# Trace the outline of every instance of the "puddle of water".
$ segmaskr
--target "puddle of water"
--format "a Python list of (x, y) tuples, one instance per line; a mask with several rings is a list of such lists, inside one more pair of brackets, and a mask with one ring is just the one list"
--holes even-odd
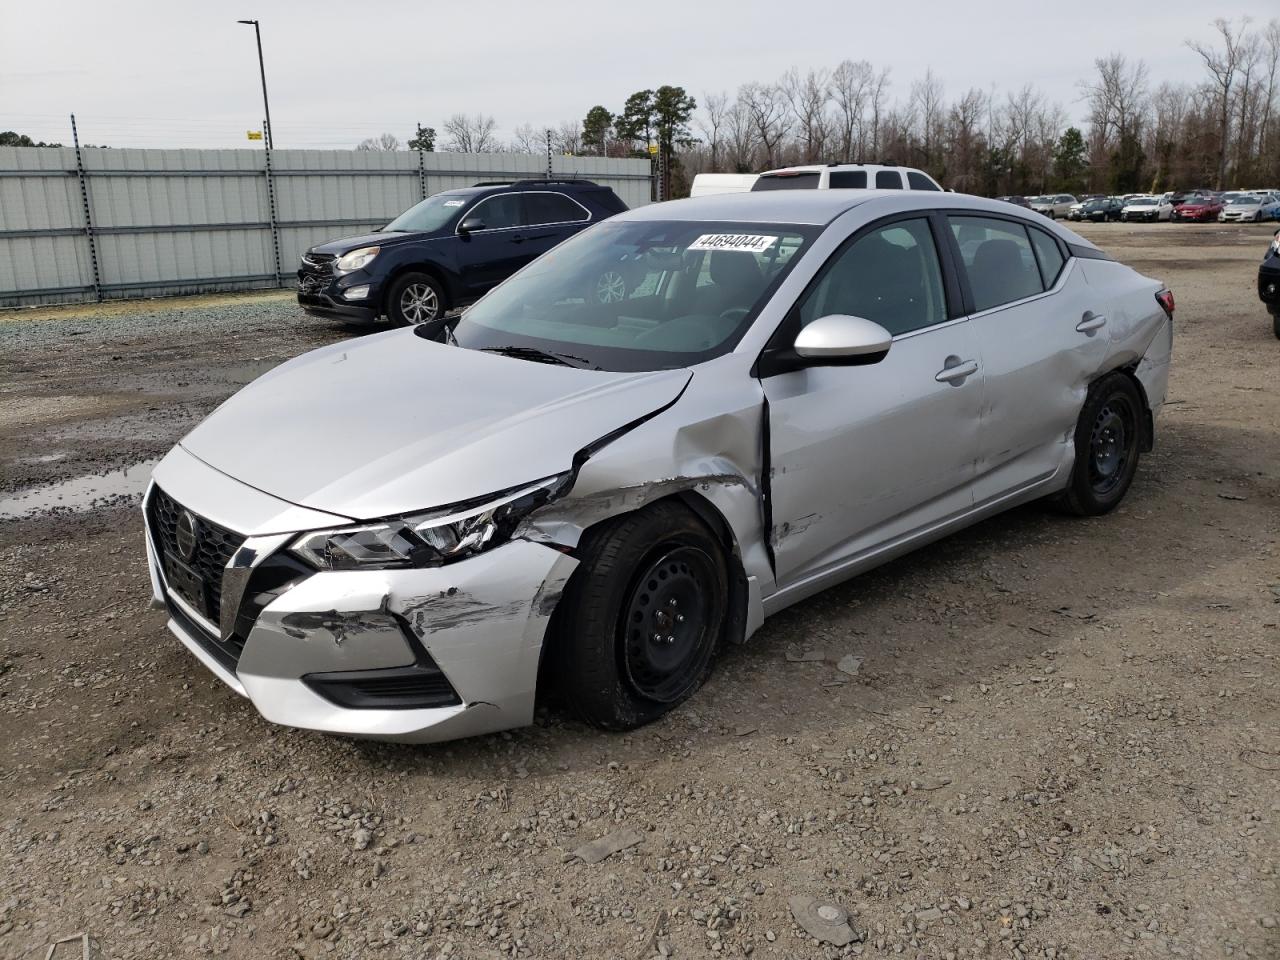
[(17, 461), (19, 464), (28, 465), (36, 465), (56, 462), (64, 459), (68, 456), (68, 452), (55, 452), (46, 454), (22, 458)]
[(158, 459), (153, 459), (119, 470), (73, 478), (68, 480), (29, 489), (0, 499), (0, 520), (25, 519), (50, 510), (81, 512), (93, 509), (105, 501), (127, 497), (140, 501)]
[(255, 358), (228, 365), (212, 368), (210, 372), (215, 375), (217, 379), (244, 385), (284, 362), (285, 358)]

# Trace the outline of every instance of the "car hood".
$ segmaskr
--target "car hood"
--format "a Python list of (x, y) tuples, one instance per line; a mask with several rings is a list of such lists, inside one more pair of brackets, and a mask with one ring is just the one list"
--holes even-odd
[(317, 244), (310, 248), (308, 252), (314, 252), (339, 256), (356, 249), (371, 246), (390, 246), (434, 235), (429, 233), (413, 232), (378, 232), (371, 234), (332, 240)]
[(570, 470), (576, 452), (608, 434), (675, 401), (693, 376), (687, 369), (633, 374), (585, 370), (522, 360), (434, 343), (405, 329), (340, 343), (303, 355), (272, 370), (234, 395), (180, 442), (185, 450), (219, 471), (284, 501), (356, 519), (370, 519), (454, 504)]

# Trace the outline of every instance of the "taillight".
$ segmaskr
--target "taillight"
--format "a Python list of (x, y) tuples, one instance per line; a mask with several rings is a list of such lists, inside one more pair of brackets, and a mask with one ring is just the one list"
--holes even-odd
[(1167, 289), (1163, 289), (1155, 294), (1156, 299), (1168, 317), (1172, 320), (1175, 308), (1175, 302), (1173, 293)]

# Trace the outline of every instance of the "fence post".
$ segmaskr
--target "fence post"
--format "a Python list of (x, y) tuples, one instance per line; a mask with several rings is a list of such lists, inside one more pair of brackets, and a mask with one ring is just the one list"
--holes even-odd
[(274, 183), (272, 167), (272, 150), (271, 133), (268, 122), (264, 117), (263, 123), (266, 134), (264, 138), (265, 172), (269, 209), (269, 219), (274, 255), (274, 286), (280, 286), (281, 275), (281, 264), (276, 205), (274, 194)]
[[(420, 138), (417, 149), (418, 159), (418, 169), (421, 199), (427, 199), (427, 191), (424, 152)], [(420, 122), (418, 125), (420, 131), (422, 128)]]
[(552, 151), (552, 131), (548, 128), (546, 131), (546, 149), (547, 163), (546, 178), (549, 180), (553, 179), (553, 174), (552, 170), (553, 166)]
[(100, 273), (96, 247), (96, 240), (93, 225), (86, 173), (83, 163), (75, 117), (72, 113), (70, 117), (72, 129), (78, 180), (83, 204), (85, 224), (85, 232), (88, 242), (93, 274), (93, 288), (96, 301), (103, 301)]

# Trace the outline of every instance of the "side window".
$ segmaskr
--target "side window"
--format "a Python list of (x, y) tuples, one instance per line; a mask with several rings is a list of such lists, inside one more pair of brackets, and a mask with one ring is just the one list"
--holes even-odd
[(1038, 262), (1045, 290), (1052, 288), (1063, 268), (1065, 260), (1057, 243), (1045, 232), (1036, 228), (1030, 228), (1030, 235)]
[(497, 229), (513, 227), (522, 225), (520, 194), (501, 194), (487, 199), (478, 204), (468, 215), (483, 219), (486, 229)]
[(554, 193), (533, 192), (524, 194), (522, 198), (525, 205), (525, 223), (529, 225), (577, 222), (590, 219), (590, 213), (580, 205), (562, 194)]
[(931, 180), (928, 177), (917, 171), (908, 171), (907, 176), (909, 188), (915, 190), (925, 190), (938, 191), (940, 188)]
[(866, 170), (846, 171), (837, 171), (829, 173), (829, 189), (865, 189), (867, 185), (867, 174)]
[(882, 170), (876, 172), (875, 185), (877, 189), (902, 189), (901, 175), (896, 171), (891, 170)]
[(844, 314), (862, 317), (880, 324), (895, 336), (946, 321), (947, 315), (940, 265), (928, 221), (922, 218), (895, 222), (862, 235), (827, 265), (820, 279), (807, 293), (799, 309), (801, 327), (828, 314)]
[(959, 247), (973, 297), (975, 311), (982, 311), (1044, 292), (1044, 287), (1025, 226), (1005, 220), (952, 215), (948, 220)]

